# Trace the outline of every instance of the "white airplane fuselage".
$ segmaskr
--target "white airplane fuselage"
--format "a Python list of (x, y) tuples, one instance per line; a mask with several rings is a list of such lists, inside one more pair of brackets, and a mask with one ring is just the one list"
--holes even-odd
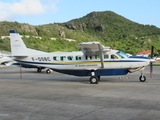
[[(35, 55), (31, 55), (27, 57), (20, 57), (19, 60), (17, 56), (16, 61), (20, 63), (36, 66), (39, 66), (52, 69), (56, 71), (57, 71), (65, 73), (67, 71), (71, 71), (71, 73), (68, 73), (74, 75), (74, 73), (79, 76), (76, 72), (76, 69), (79, 73), (81, 69), (82, 70), (82, 73), (80, 73), (80, 76), (86, 76), (90, 76), (90, 74), (85, 74), (87, 73), (83, 72), (85, 70), (91, 71), (92, 70), (97, 71), (99, 70), (100, 72), (105, 71), (109, 71), (111, 72), (101, 74), (101, 76), (104, 75), (120, 75), (120, 74), (124, 75), (128, 73), (129, 71), (129, 69), (133, 69), (142, 68), (145, 66), (148, 66), (150, 63), (150, 58), (137, 56), (130, 58), (131, 57), (121, 58), (120, 56), (116, 56), (119, 58), (115, 59), (111, 59), (111, 55), (116, 55), (116, 52), (120, 52), (117, 50), (113, 50), (109, 52), (106, 52), (104, 55), (104, 68), (101, 67), (101, 63), (100, 58), (99, 56), (93, 55), (88, 56), (83, 54), (81, 51), (75, 52), (60, 52), (50, 53)], [(72, 71), (73, 69), (74, 71), (74, 72)]]

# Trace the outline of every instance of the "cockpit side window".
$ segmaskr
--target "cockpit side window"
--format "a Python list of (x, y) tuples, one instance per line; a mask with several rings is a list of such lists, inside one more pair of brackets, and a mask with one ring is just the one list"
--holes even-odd
[(116, 55), (112, 54), (111, 57), (111, 59), (118, 59), (118, 57)]

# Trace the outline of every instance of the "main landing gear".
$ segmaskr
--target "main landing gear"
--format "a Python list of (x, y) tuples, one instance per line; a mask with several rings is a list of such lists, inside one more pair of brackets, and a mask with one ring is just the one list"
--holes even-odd
[(92, 75), (89, 80), (91, 84), (98, 84), (98, 83), (100, 80), (100, 76), (95, 76), (95, 73), (93, 69), (91, 72), (91, 76)]
[(93, 84), (98, 84), (99, 80), (97, 76), (91, 76), (90, 79), (90, 83)]
[[(42, 68), (37, 68), (37, 72), (40, 73), (42, 72)], [(46, 72), (48, 74), (50, 74), (52, 71), (49, 69), (47, 69)]]
[(43, 70), (41, 68), (37, 68), (37, 72), (39, 73)]
[(50, 68), (49, 70), (48, 68), (46, 71), (47, 74), (50, 74), (51, 72)]

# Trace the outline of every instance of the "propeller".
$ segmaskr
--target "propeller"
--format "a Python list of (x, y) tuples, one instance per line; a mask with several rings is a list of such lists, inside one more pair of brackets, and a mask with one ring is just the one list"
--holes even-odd
[[(150, 78), (152, 78), (153, 65), (151, 61), (150, 64)], [(153, 59), (154, 50), (154, 46), (151, 46), (151, 59)]]

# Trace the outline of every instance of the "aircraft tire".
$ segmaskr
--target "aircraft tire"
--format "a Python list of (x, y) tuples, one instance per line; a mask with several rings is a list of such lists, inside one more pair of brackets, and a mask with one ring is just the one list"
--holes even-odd
[(139, 78), (140, 82), (145, 82), (146, 81), (146, 77), (141, 75)]
[(90, 83), (93, 84), (98, 84), (99, 79), (97, 79), (99, 78), (95, 76), (91, 76), (90, 79)]
[(52, 73), (51, 72), (51, 70), (47, 69), (46, 72), (48, 74)]
[(41, 72), (41, 68), (38, 68), (37, 71), (39, 74)]

